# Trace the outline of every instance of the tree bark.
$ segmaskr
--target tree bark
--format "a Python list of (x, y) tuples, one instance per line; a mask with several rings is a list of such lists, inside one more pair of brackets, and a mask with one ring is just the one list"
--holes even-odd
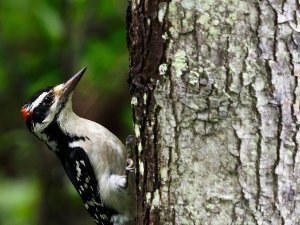
[(138, 225), (151, 224), (173, 225), (178, 224), (300, 224), (300, 156), (299, 151), (300, 97), (299, 79), (300, 71), (300, 3), (296, 0), (231, 0), (223, 1), (201, 0), (131, 0), (128, 9), (128, 45), (130, 53), (130, 64), (129, 83), (133, 109), (135, 134), (141, 140), (137, 147)]

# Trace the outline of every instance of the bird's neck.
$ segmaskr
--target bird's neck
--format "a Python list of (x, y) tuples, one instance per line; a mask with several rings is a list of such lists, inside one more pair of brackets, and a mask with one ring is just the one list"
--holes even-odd
[(80, 118), (73, 112), (72, 103), (71, 101), (67, 101), (64, 106), (61, 110), (59, 114), (58, 114), (56, 119), (59, 125), (62, 129), (67, 131), (68, 133), (72, 133), (72, 127), (77, 126), (76, 121)]
[(76, 115), (73, 111), (71, 102), (67, 102), (63, 109), (60, 112), (56, 118), (49, 125), (43, 132), (46, 136), (46, 140), (45, 140), (47, 144), (53, 151), (60, 152), (70, 150), (70, 147), (74, 141), (83, 140), (87, 139), (86, 138), (86, 137), (78, 135), (74, 129), (73, 128), (80, 125), (76, 123), (80, 123), (81, 118)]

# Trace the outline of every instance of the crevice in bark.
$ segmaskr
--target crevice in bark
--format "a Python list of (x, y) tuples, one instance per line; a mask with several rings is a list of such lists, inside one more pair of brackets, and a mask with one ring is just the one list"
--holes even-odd
[[(281, 13), (285, 12), (284, 11), (284, 6), (286, 2), (286, 0), (282, 0), (281, 7)], [(296, 1), (297, 1), (298, 0), (296, 0)]]
[[(291, 94), (292, 94), (293, 97), (291, 105), (291, 114), (293, 123), (295, 126), (295, 130), (292, 136), (292, 139), (295, 144), (295, 148), (294, 149), (292, 159), (293, 157), (293, 166), (295, 169), (296, 159), (296, 155), (298, 150), (299, 144), (296, 137), (299, 130), (299, 127), (295, 110), (294, 109), (296, 106), (297, 97), (296, 90), (298, 87), (298, 76), (295, 76), (295, 71), (294, 73), (295, 68), (293, 56), (290, 49), (289, 50), (289, 45), (286, 41), (285, 44), (289, 57), (289, 62), (291, 74), (294, 78), (294, 86)], [(290, 41), (290, 46), (292, 43), (292, 41)]]
[[(291, 45), (291, 43), (290, 43), (285, 42), (285, 47), (286, 45), (287, 52), (289, 55), (289, 63), (290, 67), (291, 75), (295, 77), (295, 90), (297, 86), (297, 76), (295, 76), (295, 72), (294, 71), (295, 67), (294, 63), (293, 54), (292, 54), (290, 49), (289, 48), (289, 44)], [(294, 94), (295, 96), (295, 92), (293, 92)]]
[(281, 143), (282, 123), (282, 109), (281, 105), (279, 105), (277, 106), (278, 112), (278, 116), (277, 133), (277, 145), (276, 147), (277, 151), (277, 155), (273, 168), (273, 173), (272, 171), (274, 183), (273, 187), (274, 199), (273, 206), (274, 210), (275, 208), (277, 209), (276, 203), (278, 202), (278, 176), (276, 172), (276, 168), (278, 167), (280, 160), (280, 155)]
[[(286, 45), (287, 52), (289, 56), (289, 61), (291, 76), (295, 77), (294, 78), (294, 87), (291, 94), (292, 94), (293, 97), (291, 107), (291, 113), (293, 120), (293, 122), (296, 126), (297, 122), (297, 118), (295, 114), (294, 109), (296, 102), (297, 97), (296, 90), (298, 86), (298, 76), (295, 76), (295, 71), (294, 73), (295, 68), (293, 56), (290, 49), (289, 50), (289, 46), (287, 42), (285, 42), (285, 47)], [(296, 144), (298, 143), (296, 142), (295, 142)]]
[(167, 174), (169, 179), (168, 182), (167, 186), (168, 188), (168, 204), (170, 207), (171, 203), (171, 193), (170, 193), (172, 181), (172, 174), (171, 176), (172, 170), (171, 171), (173, 158), (172, 153), (172, 149), (173, 148), (169, 147), (169, 152), (168, 169)]
[[(256, 167), (256, 178), (257, 192), (256, 201), (257, 209), (258, 209), (260, 204), (261, 188), (260, 173), (261, 155), (261, 146), (262, 136), (260, 128), (258, 128), (258, 135), (257, 150)], [(261, 117), (259, 112), (256, 107), (256, 113), (259, 119), (258, 118), (260, 126), (261, 128)]]
[(258, 139), (256, 145), (256, 152), (257, 156), (255, 161), (256, 173), (256, 186), (257, 190), (256, 197), (256, 206), (258, 211), (259, 209), (259, 203), (261, 192), (260, 170), (261, 156), (261, 143), (262, 139), (261, 128), (261, 116), (259, 111), (257, 107), (257, 99), (255, 91), (251, 85), (249, 85), (249, 93), (252, 99), (252, 109), (256, 116), (255, 120), (257, 121), (257, 131)]
[[(273, 101), (274, 97), (273, 94), (275, 90), (275, 88), (272, 82), (272, 70), (270, 66), (270, 61), (268, 60), (263, 61), (265, 62), (264, 67), (265, 67), (267, 79), (266, 79), (268, 84), (269, 92), (270, 97), (271, 101), (275, 103), (276, 100)], [(276, 101), (276, 105), (278, 104)]]
[[(176, 173), (179, 174), (179, 172), (178, 168), (179, 164), (178, 162), (180, 158), (180, 151), (178, 146), (179, 142), (179, 132), (180, 134), (179, 126), (180, 122), (178, 118), (176, 106), (177, 99), (178, 99), (175, 92), (174, 87), (176, 87), (176, 83), (174, 82), (173, 84), (173, 80), (170, 73), (169, 79), (171, 84), (170, 87), (170, 96), (172, 107), (172, 112), (175, 120), (174, 135), (175, 133), (174, 142), (175, 147), (173, 148), (169, 148), (169, 158), (172, 160), (169, 160), (168, 166), (169, 168), (168, 173), (169, 177), (168, 190), (168, 194), (169, 206), (172, 210), (172, 216), (173, 224), (175, 225), (176, 224), (175, 220), (176, 210), (175, 208), (172, 208), (172, 204), (174, 204), (171, 199), (171, 193), (170, 193), (172, 185), (173, 180), (172, 175), (172, 170), (174, 162), (175, 162), (176, 168)], [(173, 151), (177, 153), (177, 157), (175, 160), (174, 158)]]
[(300, 8), (300, 4), (299, 0), (295, 0), (295, 2), (297, 10), (299, 10)]
[(258, 18), (255, 32), (256, 34), (257, 40), (258, 38), (257, 44), (257, 48), (259, 51), (258, 57), (259, 55), (259, 57), (262, 55), (262, 51), (260, 47), (260, 30), (259, 32), (261, 25), (262, 21), (261, 20), (261, 14), (260, 1), (255, 1), (255, 4), (254, 4), (256, 8), (256, 10), (258, 14), (257, 16)]
[(172, 225), (175, 225), (176, 223), (176, 213), (174, 207), (171, 211), (173, 212), (171, 212), (172, 218), (171, 222), (172, 220)]
[(156, 107), (154, 115), (155, 121), (153, 128), (154, 132), (153, 145), (154, 143), (154, 157), (155, 161), (154, 170), (154, 180), (153, 191), (159, 189), (160, 185), (159, 164), (160, 165), (159, 151), (160, 147), (158, 145), (160, 138), (160, 130), (158, 121), (158, 117), (160, 109), (159, 107)]
[(274, 10), (274, 8), (269, 0), (267, 0), (267, 2), (273, 13), (273, 20), (274, 26), (273, 43), (273, 49), (272, 47), (273, 53), (273, 60), (276, 61), (277, 61), (277, 54), (276, 56), (277, 48), (277, 39), (278, 25), (277, 27), (278, 23), (278, 14), (276, 10), (275, 8)]
[(229, 47), (229, 37), (226, 38), (225, 55), (224, 54), (225, 61), (225, 65), (224, 63), (226, 77), (225, 82), (225, 89), (226, 93), (230, 94), (228, 93), (232, 92), (230, 90), (230, 86), (232, 82), (232, 75), (230, 71), (229, 64), (229, 53), (228, 55)]

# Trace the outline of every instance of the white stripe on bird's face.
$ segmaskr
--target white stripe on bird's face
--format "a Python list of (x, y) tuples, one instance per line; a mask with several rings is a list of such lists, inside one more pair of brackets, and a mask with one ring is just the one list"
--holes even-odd
[(49, 93), (50, 92), (43, 92), (31, 105), (29, 109), (30, 111), (34, 113), (34, 111), (41, 111), (43, 107), (44, 109), (44, 116), (45, 116), (42, 121), (37, 122), (33, 121), (33, 130), (36, 135), (41, 139), (45, 141), (47, 141), (47, 137), (45, 137), (42, 133), (45, 128), (54, 120), (55, 116), (59, 109), (58, 105), (60, 96), (54, 95), (53, 101), (52, 101), (51, 105), (43, 105), (43, 102), (45, 98)]
[(43, 92), (31, 105), (29, 110), (32, 111), (34, 111), (35, 108), (39, 106), (42, 102), (44, 98), (48, 93), (49, 92)]

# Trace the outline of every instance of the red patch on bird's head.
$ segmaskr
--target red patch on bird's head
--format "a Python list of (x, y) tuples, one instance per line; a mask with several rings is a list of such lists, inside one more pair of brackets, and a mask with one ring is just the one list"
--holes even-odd
[(31, 116), (32, 112), (28, 110), (26, 106), (25, 105), (21, 108), (21, 112), (24, 120), (28, 120), (26, 119)]

